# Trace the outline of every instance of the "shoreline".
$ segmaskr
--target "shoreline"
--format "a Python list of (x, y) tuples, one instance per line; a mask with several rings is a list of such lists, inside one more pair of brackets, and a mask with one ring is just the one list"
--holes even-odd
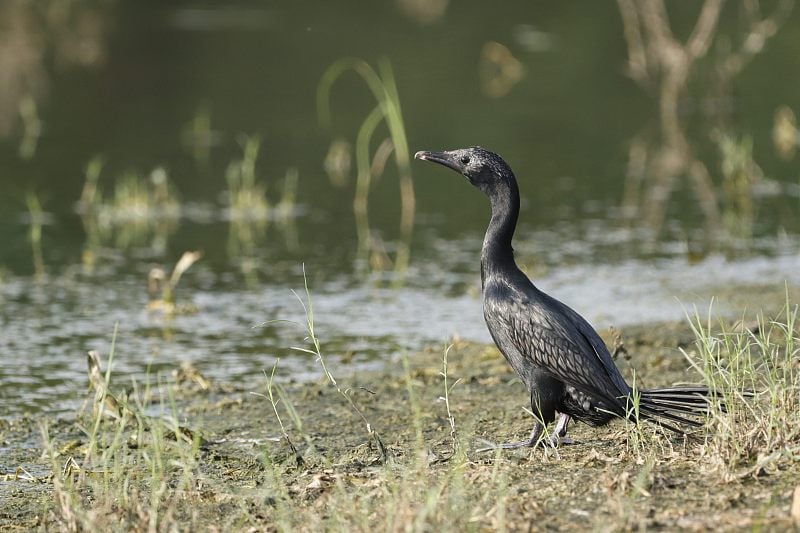
[[(300, 383), (275, 377), (272, 386), (274, 410), (266, 384), (255, 392), (209, 381), (188, 365), (174, 374), (174, 386), (127, 394), (130, 413), (116, 405), (121, 418), (101, 416), (89, 392), (87, 408), (73, 418), (46, 422), (49, 445), (43, 445), (41, 416), (0, 421), (4, 473), (0, 511), (0, 530), (122, 524), (123, 529), (140, 529), (145, 518), (163, 526), (265, 530), (362, 529), (378, 526), (394, 530), (413, 522), (441, 528), (571, 529), (577, 522), (603, 529), (647, 527), (689, 529), (759, 527), (790, 527), (794, 480), (783, 459), (761, 473), (750, 469), (761, 459), (758, 455), (734, 469), (722, 468), (712, 453), (714, 437), (703, 429), (695, 439), (683, 440), (649, 426), (617, 421), (598, 429), (575, 423), (569, 434), (578, 444), (554, 449), (528, 449), (475, 453), (485, 443), (524, 439), (532, 427), (525, 389), (493, 346), (455, 341), (447, 356), (448, 402), (444, 402), (443, 350), (432, 348), (399, 360), (385, 370), (340, 377), (333, 368), (339, 391), (324, 379)], [(616, 360), (625, 377), (643, 387), (702, 381), (679, 350), (695, 350), (695, 338), (687, 322), (626, 328), (622, 332), (627, 355)], [(163, 454), (157, 474), (141, 466), (157, 452)], [(613, 332), (600, 331), (606, 343), (613, 347)], [(123, 394), (111, 383), (110, 394)]]

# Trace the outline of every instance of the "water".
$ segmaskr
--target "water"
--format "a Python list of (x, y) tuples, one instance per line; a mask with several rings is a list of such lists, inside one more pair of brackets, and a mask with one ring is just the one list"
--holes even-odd
[[(680, 319), (686, 306), (706, 304), (716, 288), (738, 285), (800, 283), (797, 157), (776, 154), (772, 133), (776, 108), (800, 109), (797, 12), (724, 90), (711, 90), (712, 60), (703, 61), (679, 108), (686, 138), (712, 177), (721, 214), (713, 231), (689, 181), (680, 176), (665, 200), (631, 213), (630, 146), (639, 142), (649, 155), (659, 153), (657, 102), (623, 74), (627, 54), (614, 2), (581, 7), (508, 1), (488, 18), (477, 1), (448, 6), (445, 17), (423, 25), (402, 2), (269, 5), (238, 1), (218, 10), (191, 3), (172, 6), (111, 2), (99, 7), (76, 0), (44, 22), (24, 2), (4, 4), (5, 18), (19, 23), (1, 30), (14, 38), (0, 56), (7, 78), (0, 99), (0, 417), (30, 412), (69, 413), (86, 397), (86, 351), (94, 349), (107, 356), (116, 325), (115, 383), (124, 388), (131, 378), (168, 373), (187, 360), (209, 377), (256, 387), (277, 358), (284, 378), (306, 379), (320, 375), (313, 359), (290, 349), (304, 343), (304, 320), (302, 306), (304, 265), (313, 299), (317, 332), (338, 376), (395, 362), (404, 353), (457, 337), (488, 342), (479, 301), (478, 257), (488, 209), (484, 198), (457, 176), (419, 161), (412, 165), (417, 204), (407, 272), (396, 274), (391, 264), (406, 238), (399, 226), (398, 174), (391, 161), (369, 195), (369, 224), (376, 243), (371, 254), (361, 257), (353, 208), (354, 168), (342, 184), (330, 180), (322, 165), (333, 139), (352, 141), (374, 102), (364, 84), (351, 72), (336, 83), (332, 95), (332, 130), (320, 126), (315, 105), (317, 85), (325, 69), (340, 57), (387, 58), (394, 69), (411, 151), (479, 144), (500, 151), (517, 171), (524, 199), (516, 246), (519, 260), (542, 288), (574, 306), (598, 327)], [(105, 161), (97, 185), (106, 203), (129, 174), (146, 184), (153, 169), (163, 168), (178, 204), (175, 214), (137, 226), (112, 206), (103, 217), (86, 217), (79, 204), (88, 164), (97, 155)], [(262, 140), (254, 174), (273, 205), (279, 202), (288, 168), (299, 176), (295, 201), (259, 220), (228, 211), (226, 168), (242, 155), (244, 136), (258, 134)], [(204, 255), (179, 281), (176, 298), (196, 309), (169, 319), (148, 309), (147, 275), (158, 265), (168, 272), (186, 250), (202, 250)], [(25, 204), (30, 190), (41, 202), (43, 276), (37, 273), (29, 233), (35, 220)], [(764, 176), (738, 197), (723, 166), (750, 152), (758, 167), (734, 165), (733, 176)], [(724, 131), (739, 149), (725, 160), (711, 131)], [(724, 13), (719, 32), (736, 38), (736, 9)], [(676, 32), (690, 27), (696, 12), (671, 12)], [(20, 102), (34, 102), (34, 112), (19, 118)], [(503, 44), (515, 61), (499, 48), (484, 48), (489, 41)], [(649, 176), (640, 199), (655, 190)], [(387, 135), (380, 127), (372, 149)], [(663, 221), (651, 220), (664, 205)]]

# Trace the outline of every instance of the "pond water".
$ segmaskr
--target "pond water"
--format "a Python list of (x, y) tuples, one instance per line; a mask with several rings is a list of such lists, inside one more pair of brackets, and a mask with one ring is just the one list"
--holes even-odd
[[(479, 252), (489, 208), (485, 199), (456, 175), (430, 164), (410, 162), (416, 207), (404, 212), (399, 185), (406, 170), (396, 164), (387, 124), (378, 124), (369, 147), (374, 170), (365, 216), (354, 207), (357, 183), (356, 139), (376, 100), (358, 73), (346, 71), (330, 89), (330, 126), (320, 120), (317, 91), (328, 67), (344, 57), (362, 58), (399, 96), (409, 153), (479, 144), (502, 154), (515, 170), (523, 193), (523, 210), (515, 243), (519, 261), (542, 288), (573, 306), (598, 327), (681, 319), (692, 304), (705, 306), (716, 288), (738, 285), (800, 283), (800, 170), (794, 114), (800, 110), (800, 14), (773, 12), (779, 29), (756, 54), (739, 56), (749, 13), (729, 5), (721, 14), (706, 57), (698, 59), (673, 111), (679, 131), (670, 130), (658, 84), (638, 83), (626, 73), (629, 52), (616, 2), (565, 5), (542, 2), (505, 2), (488, 13), (482, 2), (230, 2), (216, 9), (200, 2), (7, 2), (0, 14), (0, 160), (0, 417), (32, 412), (67, 413), (86, 397), (86, 351), (98, 350), (106, 359), (116, 326), (114, 380), (122, 388), (133, 379), (165, 374), (189, 360), (206, 376), (257, 388), (278, 357), (280, 375), (304, 380), (321, 375), (314, 358), (290, 349), (304, 344), (304, 324), (304, 269), (313, 303), (316, 332), (337, 376), (396, 362), (403, 353), (460, 338), (488, 342), (479, 299)], [(153, 309), (147, 281), (161, 269), (168, 275), (185, 251), (204, 254), (177, 281), (175, 316)], [(699, 14), (683, 4), (669, 13), (675, 37), (685, 42)], [(721, 67), (740, 57), (743, 66), (727, 76)]]

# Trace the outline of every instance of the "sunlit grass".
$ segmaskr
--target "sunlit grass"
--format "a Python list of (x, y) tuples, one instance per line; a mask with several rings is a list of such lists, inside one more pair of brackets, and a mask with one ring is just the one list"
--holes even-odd
[[(60, 450), (51, 438), (46, 422), (41, 425), (42, 442), (53, 469), (52, 479), (54, 495), (53, 519), (57, 527), (66, 531), (92, 531), (102, 528), (154, 531), (174, 527), (179, 523), (174, 514), (184, 494), (197, 486), (197, 457), (200, 441), (198, 434), (181, 427), (170, 387), (151, 387), (150, 375), (143, 389), (135, 385), (130, 395), (116, 395), (111, 405), (112, 373), (116, 334), (115, 330), (105, 372), (101, 369), (99, 356), (94, 354), (94, 367), (90, 357), (90, 377), (95, 393), (88, 417), (78, 417), (86, 440), (77, 450), (71, 444)], [(145, 409), (154, 402), (160, 405), (161, 416), (146, 415)], [(167, 394), (156, 401), (154, 394), (165, 389)], [(115, 406), (110, 412), (109, 405)]]
[(292, 347), (293, 350), (313, 356), (320, 366), (325, 377), (341, 397), (346, 401), (358, 418), (362, 421), (369, 439), (374, 442), (380, 454), (382, 462), (389, 459), (389, 452), (375, 427), (365, 414), (353, 397), (354, 390), (350, 388), (344, 388), (337, 382), (330, 369), (323, 354), (319, 337), (315, 334), (315, 328), (313, 304), (304, 268), (303, 275), (304, 279), (305, 301), (298, 296), (299, 301), (306, 315), (306, 327), (308, 347)]
[(281, 434), (283, 439), (290, 448), (296, 459), (298, 466), (305, 466), (305, 461), (302, 455), (294, 443), (280, 414), (278, 407), (282, 403), (295, 424), (298, 431), (302, 432), (302, 422), (283, 392), (274, 381), (275, 377), (275, 373), (279, 362), (276, 360), (267, 379), (266, 388), (266, 394), (252, 392), (250, 393), (259, 396), (268, 400), (280, 428)]
[(702, 373), (707, 383), (720, 393), (719, 402), (726, 406), (725, 410), (718, 408), (711, 411), (710, 422), (712, 427), (703, 449), (703, 455), (709, 459), (712, 466), (722, 472), (726, 479), (760, 475), (793, 463), (800, 453), (800, 377), (800, 333), (798, 329), (798, 306), (790, 303), (788, 293), (783, 316), (771, 320), (759, 313), (755, 325), (742, 331), (735, 331), (721, 320), (715, 325), (710, 315), (705, 321), (696, 313), (691, 322), (697, 339), (695, 349), (684, 353), (692, 366)]

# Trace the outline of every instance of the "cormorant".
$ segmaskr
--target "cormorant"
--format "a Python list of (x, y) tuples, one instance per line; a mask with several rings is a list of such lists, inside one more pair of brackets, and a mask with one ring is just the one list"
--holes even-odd
[(512, 239), (520, 210), (520, 198), (516, 178), (507, 163), (496, 154), (477, 146), (442, 152), (417, 151), (415, 158), (441, 164), (465, 176), (469, 182), (488, 196), (491, 204), (491, 217), (481, 251), (481, 278), (485, 321), (496, 345), (530, 391), (531, 406), (538, 419), (528, 440), (500, 445), (503, 449), (537, 445), (546, 425), (554, 421), (556, 412), (561, 415), (548, 442), (552, 445), (570, 442), (565, 438), (570, 418), (594, 426), (604, 425), (615, 417), (636, 419), (634, 396), (638, 397), (638, 418), (652, 421), (677, 433), (684, 433), (671, 423), (697, 426), (701, 423), (680, 415), (703, 415), (708, 409), (709, 390), (705, 386), (666, 388), (634, 391), (620, 374), (605, 344), (590, 324), (574, 310), (538, 289), (518, 267), (513, 256)]

